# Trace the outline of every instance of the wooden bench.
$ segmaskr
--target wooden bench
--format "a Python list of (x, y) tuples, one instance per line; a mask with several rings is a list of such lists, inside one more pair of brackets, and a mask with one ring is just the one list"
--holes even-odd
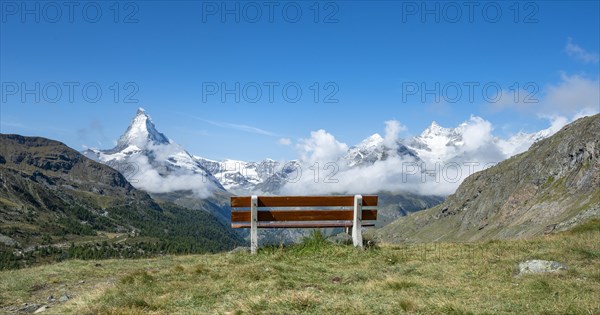
[(361, 230), (362, 226), (373, 226), (377, 216), (377, 209), (378, 195), (347, 195), (345, 196), (233, 196), (230, 201), (232, 210), (231, 217), (231, 228), (251, 228), (251, 252), (255, 255), (258, 245), (257, 228), (322, 228), (339, 227), (352, 228), (353, 246), (363, 247)]

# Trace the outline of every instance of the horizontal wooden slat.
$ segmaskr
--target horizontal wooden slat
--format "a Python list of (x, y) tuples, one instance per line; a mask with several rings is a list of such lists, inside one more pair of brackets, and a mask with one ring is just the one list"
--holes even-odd
[[(348, 196), (258, 196), (258, 207), (312, 207), (343, 206), (354, 206), (354, 198), (353, 194)], [(242, 207), (250, 207), (250, 196), (231, 196), (231, 208)], [(377, 206), (378, 199), (378, 195), (363, 195), (363, 206)]]
[[(268, 211), (258, 211), (258, 221), (318, 221), (341, 220), (353, 220), (353, 210), (306, 210), (290, 210)], [(250, 211), (232, 211), (231, 216), (231, 222), (239, 222), (250, 221), (251, 215)], [(377, 210), (362, 210), (362, 220), (377, 220)]]
[[(346, 227), (350, 227), (354, 224), (352, 221), (331, 221), (327, 222), (257, 222), (259, 228), (325, 228)], [(231, 226), (233, 228), (250, 228), (250, 222), (240, 222), (236, 223), (232, 223)], [(376, 224), (373, 222), (363, 222), (361, 226), (373, 226)]]

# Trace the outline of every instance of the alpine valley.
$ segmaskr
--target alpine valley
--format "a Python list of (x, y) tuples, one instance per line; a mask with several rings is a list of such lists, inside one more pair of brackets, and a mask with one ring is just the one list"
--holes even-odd
[[(130, 125), (119, 139), (115, 147), (107, 150), (88, 149), (81, 153), (90, 158), (113, 167), (118, 170), (136, 187), (161, 200), (168, 200), (186, 208), (209, 211), (225, 224), (229, 221), (229, 195), (277, 194), (298, 175), (297, 168), (307, 170), (311, 166), (300, 160), (276, 161), (268, 158), (261, 161), (245, 161), (230, 159), (218, 161), (190, 153), (174, 141), (158, 131), (153, 121), (143, 108), (139, 108)], [(533, 134), (520, 133), (507, 140), (495, 138), (478, 147), (474, 147), (464, 140), (472, 131), (472, 125), (482, 123), (482, 119), (473, 116), (470, 121), (464, 123), (455, 128), (444, 128), (434, 122), (418, 136), (408, 139), (399, 139), (390, 144), (385, 138), (376, 133), (351, 148), (335, 162), (340, 171), (364, 169), (393, 157), (410, 161), (419, 167), (419, 172), (426, 173), (426, 165), (478, 159), (482, 161), (481, 152), (495, 152), (488, 160), (497, 161), (499, 157), (503, 159), (528, 148), (532, 143), (553, 133), (552, 128)], [(437, 205), (444, 200), (444, 194), (424, 194), (417, 191), (379, 189), (375, 191), (361, 191), (365, 193), (377, 193), (382, 198), (378, 226), (382, 226), (401, 216)], [(299, 235), (288, 230), (284, 234), (292, 234), (285, 239), (295, 239)], [(356, 193), (342, 189), (331, 193)]]
[[(0, 135), (0, 243), (3, 267), (15, 267), (42, 261), (68, 258), (139, 257), (165, 253), (185, 253), (227, 250), (244, 243), (247, 232), (229, 228), (229, 197), (233, 195), (264, 194), (276, 195), (288, 192), (298, 173), (298, 168), (309, 168), (305, 160), (277, 161), (270, 159), (255, 162), (229, 159), (219, 161), (193, 154), (159, 131), (148, 114), (141, 107), (113, 148), (76, 151), (59, 142), (43, 138), (4, 134)], [(579, 130), (596, 130), (599, 119), (597, 115), (576, 122), (552, 136), (560, 128), (554, 127), (535, 133), (520, 133), (508, 139), (490, 137), (479, 143), (472, 143), (473, 133), (488, 127), (483, 119), (474, 117), (454, 128), (445, 128), (434, 122), (418, 136), (405, 139), (394, 139), (376, 134), (349, 148), (334, 161), (340, 176), (397, 166), (389, 161), (396, 160), (416, 165), (416, 177), (432, 176), (428, 166), (438, 163), (461, 163), (465, 161), (497, 161), (511, 158), (497, 166), (470, 175), (458, 189), (461, 180), (448, 188), (451, 193), (398, 188), (410, 187), (412, 183), (387, 189), (366, 185), (359, 191), (336, 185), (325, 194), (377, 193), (380, 199), (377, 227), (383, 227), (379, 235), (389, 241), (413, 241), (422, 234), (405, 234), (417, 228), (430, 226), (444, 235), (432, 233), (424, 239), (443, 239), (446, 234), (460, 240), (535, 235), (555, 221), (554, 229), (564, 229), (596, 214), (597, 186), (598, 152), (597, 133), (592, 132), (585, 142), (576, 142)], [(509, 179), (500, 171), (513, 161), (532, 163), (531, 154), (540, 159), (559, 158), (559, 165), (548, 164), (548, 168), (529, 174), (519, 182), (522, 188), (512, 193)], [(552, 219), (518, 228), (506, 228), (530, 217), (522, 206), (523, 199), (528, 199), (527, 208), (541, 211), (537, 218), (543, 217), (542, 208), (552, 208)], [(294, 241), (307, 234), (305, 230), (260, 230), (265, 241)], [(558, 189), (571, 196), (571, 186), (581, 184), (584, 188), (578, 202), (560, 197)], [(506, 183), (507, 188), (492, 190), (482, 181)], [(480, 197), (495, 195), (499, 190), (505, 195), (496, 197), (506, 201)], [(398, 169), (383, 170), (387, 173), (398, 174)], [(391, 178), (398, 183), (401, 176)], [(485, 205), (477, 206), (484, 199)]]

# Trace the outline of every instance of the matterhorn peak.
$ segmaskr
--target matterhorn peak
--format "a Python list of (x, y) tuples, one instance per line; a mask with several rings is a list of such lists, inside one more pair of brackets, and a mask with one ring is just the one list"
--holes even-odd
[[(157, 130), (151, 118), (143, 108), (139, 108), (125, 132), (119, 139), (116, 147), (109, 150), (86, 150), (85, 154), (90, 158), (112, 166), (126, 165), (133, 168), (133, 172), (128, 173), (129, 176), (135, 176), (136, 181), (131, 182), (135, 187), (153, 193), (163, 193), (177, 191), (193, 191), (194, 195), (203, 198), (210, 196), (212, 191), (224, 189), (217, 179), (196, 159), (189, 154), (184, 148), (168, 138)], [(136, 180), (143, 178), (163, 178), (165, 181), (149, 180)], [(131, 168), (123, 168), (128, 172)]]
[(135, 146), (140, 149), (144, 148), (149, 144), (167, 144), (171, 142), (165, 135), (157, 131), (151, 118), (141, 106), (137, 111), (136, 115), (123, 135), (119, 138), (116, 150), (121, 150), (131, 146)]

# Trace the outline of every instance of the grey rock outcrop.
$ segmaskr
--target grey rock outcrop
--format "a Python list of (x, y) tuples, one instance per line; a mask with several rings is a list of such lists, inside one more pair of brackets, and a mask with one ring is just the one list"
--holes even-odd
[(551, 273), (559, 272), (568, 269), (568, 266), (562, 263), (554, 261), (540, 260), (527, 260), (529, 261), (522, 262), (518, 264), (518, 276), (528, 274)]

